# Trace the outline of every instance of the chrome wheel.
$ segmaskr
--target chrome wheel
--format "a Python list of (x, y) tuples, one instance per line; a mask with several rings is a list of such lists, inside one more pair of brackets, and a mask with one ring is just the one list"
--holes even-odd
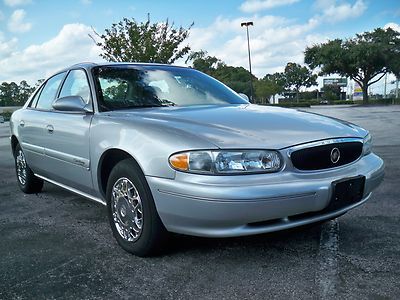
[(142, 231), (143, 218), (142, 205), (141, 199), (137, 190), (133, 183), (127, 178), (124, 177), (117, 180), (114, 184), (112, 190), (111, 201), (112, 217), (116, 228), (120, 236), (125, 240), (130, 242), (138, 239)]
[(27, 165), (25, 157), (23, 151), (20, 149), (17, 154), (16, 159), (16, 163), (17, 175), (19, 182), (23, 185), (27, 184), (26, 183), (27, 177)]

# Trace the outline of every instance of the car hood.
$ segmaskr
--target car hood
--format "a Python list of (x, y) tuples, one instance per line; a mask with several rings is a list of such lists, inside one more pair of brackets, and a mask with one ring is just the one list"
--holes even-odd
[(308, 142), (332, 138), (355, 137), (363, 137), (369, 132), (353, 124), (312, 113), (304, 112), (292, 109), (254, 105), (209, 106), (176, 107), (141, 109), (109, 112), (108, 115), (120, 118), (126, 118), (138, 121), (140, 119), (156, 123), (162, 126), (187, 132), (191, 136), (207, 140), (220, 148), (249, 148), (280, 149)]

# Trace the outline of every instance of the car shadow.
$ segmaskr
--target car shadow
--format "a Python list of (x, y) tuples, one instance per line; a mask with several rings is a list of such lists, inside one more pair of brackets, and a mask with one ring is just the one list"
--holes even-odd
[(319, 243), (320, 233), (320, 223), (316, 223), (290, 229), (269, 233), (248, 236), (221, 238), (210, 238), (190, 236), (178, 234), (172, 234), (167, 246), (163, 254), (166, 255), (172, 255), (177, 253), (204, 252), (212, 252), (218, 250), (244, 250), (249, 251), (259, 249), (266, 250), (266, 249), (282, 251), (293, 250), (297, 249), (303, 244), (311, 243), (315, 245)]
[[(163, 249), (158, 252), (157, 257), (161, 257), (187, 255), (194, 253), (211, 254), (217, 251), (238, 251), (243, 253), (243, 251), (264, 251), (268, 250), (283, 251), (298, 251), (297, 249), (301, 248), (318, 247), (320, 236), (320, 223), (304, 225), (300, 227), (269, 233), (247, 236), (223, 238), (210, 238), (200, 237), (171, 233), (170, 237)], [(102, 229), (103, 233), (108, 232), (111, 236), (111, 230), (108, 230), (108, 223), (106, 215), (106, 207), (63, 189), (52, 184), (46, 183), (42, 194), (47, 195), (60, 202), (71, 215), (75, 219), (81, 219), (87, 222), (91, 222), (95, 221)], [(113, 238), (114, 237), (108, 236), (103, 239)]]

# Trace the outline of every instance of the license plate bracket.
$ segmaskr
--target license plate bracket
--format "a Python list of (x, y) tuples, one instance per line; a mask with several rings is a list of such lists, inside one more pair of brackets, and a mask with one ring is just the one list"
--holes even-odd
[(363, 197), (365, 182), (365, 176), (360, 175), (355, 177), (342, 179), (332, 182), (332, 195), (330, 203), (326, 209), (332, 210), (339, 209), (346, 206), (359, 202)]

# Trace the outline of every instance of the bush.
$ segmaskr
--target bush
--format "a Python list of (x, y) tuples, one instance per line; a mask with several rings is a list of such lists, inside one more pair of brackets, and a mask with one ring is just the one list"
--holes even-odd
[(321, 104), (320, 101), (322, 100), (313, 99), (305, 102), (309, 103), (311, 105), (320, 105)]
[(292, 102), (288, 103), (284, 103), (274, 104), (261, 104), (259, 105), (269, 106), (273, 106), (289, 108), (300, 107), (310, 107), (310, 103), (306, 102), (298, 102), (300, 103)]
[(396, 104), (400, 104), (400, 98), (394, 99), (396, 98), (387, 98), (385, 99), (371, 99), (369, 100), (369, 104), (380, 104), (387, 105)]
[(12, 111), (4, 111), (0, 114), (4, 117), (5, 121), (9, 121), (12, 114)]
[(359, 103), (357, 101), (349, 100), (336, 100), (338, 101), (333, 101), (333, 103), (331, 104), (338, 105), (351, 104), (355, 104)]
[(304, 101), (309, 102), (307, 101), (313, 100), (317, 98), (317, 91), (315, 90), (313, 91), (308, 91), (300, 92), (299, 95), (299, 99), (300, 101)]
[[(319, 102), (324, 100), (322, 99), (300, 100), (299, 103), (292, 99), (279, 98), (279, 104), (259, 104), (262, 105), (272, 106), (287, 107), (308, 107), (318, 105), (327, 105)], [(370, 99), (368, 105), (385, 105), (400, 104), (400, 98), (396, 99), (392, 98), (385, 99)], [(333, 101), (328, 101), (328, 105), (364, 105), (362, 100), (335, 100)]]

